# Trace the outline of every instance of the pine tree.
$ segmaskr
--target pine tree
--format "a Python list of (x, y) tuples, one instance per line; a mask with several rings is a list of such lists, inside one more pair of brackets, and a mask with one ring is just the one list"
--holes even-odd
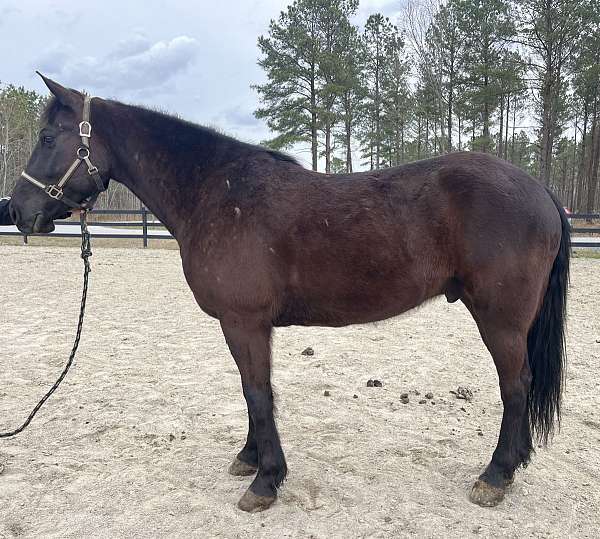
[(539, 175), (544, 184), (548, 184), (550, 180), (554, 142), (561, 129), (561, 116), (564, 111), (566, 90), (566, 70), (571, 59), (580, 42), (580, 36), (585, 33), (585, 20), (590, 15), (588, 0), (520, 0), (514, 3), (514, 15), (518, 22), (519, 37), (515, 40), (524, 45), (532, 56), (531, 69), (538, 106), (537, 114), (540, 126), (539, 141)]
[(435, 14), (430, 26), (426, 33), (427, 39), (424, 45), (424, 54), (428, 61), (423, 65), (426, 76), (430, 77), (430, 84), (437, 84), (440, 104), (444, 106), (445, 112), (439, 114), (446, 116), (446, 129), (447, 137), (446, 152), (452, 152), (454, 144), (453, 138), (456, 94), (460, 87), (462, 62), (464, 55), (464, 42), (459, 30), (459, 16), (457, 0), (450, 0), (446, 5), (442, 5)]
[(296, 0), (280, 16), (277, 21), (271, 21), (268, 36), (261, 36), (257, 42), (262, 55), (259, 64), (266, 72), (267, 80), (265, 84), (254, 86), (260, 96), (262, 105), (255, 113), (256, 117), (266, 119), (268, 127), (278, 135), (265, 143), (275, 148), (284, 148), (300, 142), (310, 143), (313, 170), (317, 170), (319, 154), (319, 131), (324, 134), (324, 152), (327, 173), (331, 168), (333, 130), (339, 119), (335, 106), (341, 95), (343, 75), (339, 59), (344, 52), (344, 44), (351, 25), (349, 18), (356, 12), (359, 0)]
[[(575, 147), (576, 163), (573, 163), (573, 170), (571, 184), (571, 207), (591, 214), (597, 205), (596, 199), (600, 191), (600, 176), (599, 172), (600, 164), (600, 10), (590, 11), (590, 17), (585, 33), (582, 37), (578, 48), (573, 57), (570, 68), (575, 73), (572, 82), (574, 94), (573, 99), (573, 113), (576, 119), (575, 138), (579, 129), (581, 133), (579, 148)], [(579, 117), (579, 126), (577, 121)]]
[(381, 78), (381, 86), (383, 105), (383, 134), (384, 152), (387, 156), (387, 163), (391, 166), (397, 166), (405, 161), (407, 126), (410, 120), (411, 100), (408, 80), (409, 64), (405, 51), (403, 38), (397, 33), (394, 35), (390, 35), (386, 45), (385, 63)]
[(472, 136), (472, 148), (487, 152), (492, 151), (493, 143), (491, 135), (492, 116), (498, 106), (502, 92), (498, 70), (506, 45), (506, 40), (514, 34), (514, 28), (509, 19), (509, 4), (503, 0), (457, 0), (455, 3), (457, 11), (457, 18), (461, 39), (464, 44), (462, 62), (465, 84), (467, 88), (472, 112), (473, 128), (477, 117), (481, 119), (481, 134)]
[[(352, 141), (354, 135), (357, 131), (361, 115), (362, 105), (367, 94), (367, 90), (363, 83), (362, 75), (365, 64), (366, 53), (364, 43), (359, 34), (359, 29), (351, 24), (341, 38), (342, 49), (338, 59), (339, 69), (338, 81), (340, 98), (337, 104), (337, 115), (340, 120), (341, 128), (336, 134), (336, 140), (340, 146), (344, 148), (345, 155), (343, 160), (344, 164), (343, 170), (348, 173), (353, 172)], [(342, 170), (338, 166), (338, 171)]]
[(343, 92), (347, 89), (348, 75), (343, 71), (346, 66), (339, 60), (348, 54), (347, 46), (354, 29), (349, 19), (356, 11), (358, 7), (358, 0), (320, 0), (318, 8), (318, 33), (320, 44), (318, 62), (318, 72), (322, 85), (319, 102), (318, 113), (320, 127), (324, 135), (324, 145), (325, 169), (326, 173), (330, 173), (333, 147), (333, 129), (340, 119), (339, 110), (336, 106), (342, 97)]
[(311, 143), (312, 169), (317, 171), (318, 163), (318, 111), (319, 85), (318, 74), (320, 51), (318, 20), (318, 0), (295, 0), (279, 17), (277, 21), (271, 20), (268, 35), (259, 37), (258, 46), (263, 56), (259, 61), (259, 65), (266, 71), (267, 80), (265, 84), (253, 86), (258, 91), (263, 106), (255, 112), (256, 117), (266, 119), (268, 127), (278, 135), (265, 143), (274, 148), (284, 148), (300, 142)]
[(363, 126), (360, 134), (363, 158), (368, 158), (371, 169), (379, 169), (382, 161), (383, 132), (382, 128), (383, 110), (382, 77), (386, 62), (387, 46), (391, 39), (396, 36), (398, 31), (388, 18), (378, 13), (370, 16), (366, 23), (363, 35), (364, 44), (366, 52), (366, 58), (363, 83), (367, 89), (368, 93), (364, 109)]

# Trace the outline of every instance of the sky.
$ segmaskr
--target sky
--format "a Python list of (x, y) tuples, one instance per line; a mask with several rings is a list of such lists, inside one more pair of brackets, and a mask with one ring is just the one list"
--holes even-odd
[[(0, 0), (0, 82), (18, 85), (44, 93), (48, 91), (35, 73), (36, 69), (62, 84), (102, 97), (159, 108), (194, 122), (215, 127), (242, 140), (257, 143), (271, 136), (263, 121), (255, 119), (253, 113), (258, 105), (258, 95), (249, 85), (264, 82), (264, 73), (257, 64), (259, 53), (256, 43), (258, 36), (267, 33), (269, 21), (289, 5), (287, 0), (31, 0)], [(363, 24), (370, 13), (380, 12), (394, 19), (403, 4), (403, 0), (361, 0), (355, 23)], [(302, 148), (295, 148), (289, 151), (307, 165), (309, 154)]]

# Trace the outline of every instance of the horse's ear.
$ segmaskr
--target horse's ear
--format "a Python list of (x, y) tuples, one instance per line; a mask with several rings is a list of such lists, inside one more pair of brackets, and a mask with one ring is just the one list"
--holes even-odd
[(82, 107), (83, 97), (79, 92), (65, 87), (41, 74), (39, 71), (35, 71), (42, 79), (50, 91), (58, 100), (63, 106), (68, 107), (75, 111)]

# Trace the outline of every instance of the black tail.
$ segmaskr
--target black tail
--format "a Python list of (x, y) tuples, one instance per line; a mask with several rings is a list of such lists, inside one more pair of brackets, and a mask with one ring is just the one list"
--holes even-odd
[(559, 249), (550, 274), (548, 285), (540, 312), (528, 334), (528, 354), (532, 380), (529, 392), (527, 406), (531, 431), (539, 443), (546, 444), (553, 431), (555, 418), (560, 423), (561, 396), (564, 384), (566, 360), (565, 347), (565, 324), (567, 291), (569, 282), (570, 248), (570, 226), (563, 208), (553, 194), (548, 191), (555, 204), (560, 215), (562, 226), (562, 235)]

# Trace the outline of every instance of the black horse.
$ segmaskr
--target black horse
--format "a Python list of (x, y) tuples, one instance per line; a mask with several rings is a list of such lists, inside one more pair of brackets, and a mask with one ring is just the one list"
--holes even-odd
[(166, 226), (179, 243), (185, 276), (201, 309), (219, 320), (227, 343), (239, 370), (250, 417), (247, 441), (229, 469), (233, 475), (257, 475), (238, 505), (246, 512), (269, 508), (288, 471), (273, 416), (270, 348), (272, 327), (295, 325), (340, 326), (377, 321), (400, 314), (442, 293), (451, 301), (461, 300), (472, 314), (497, 367), (504, 410), (498, 443), (490, 463), (471, 489), (471, 500), (481, 505), (499, 504), (518, 467), (529, 462), (533, 438), (546, 442), (559, 412), (564, 369), (564, 324), (569, 262), (569, 225), (560, 204), (539, 182), (505, 161), (479, 153), (457, 153), (379, 171), (333, 176), (308, 171), (283, 154), (240, 142), (213, 131), (161, 113), (102, 99), (85, 100), (83, 95), (44, 78), (55, 98), (48, 105), (38, 143), (14, 192), (11, 211), (19, 229), (26, 233), (52, 231), (54, 218), (69, 206), (88, 205), (112, 177), (132, 190)]

